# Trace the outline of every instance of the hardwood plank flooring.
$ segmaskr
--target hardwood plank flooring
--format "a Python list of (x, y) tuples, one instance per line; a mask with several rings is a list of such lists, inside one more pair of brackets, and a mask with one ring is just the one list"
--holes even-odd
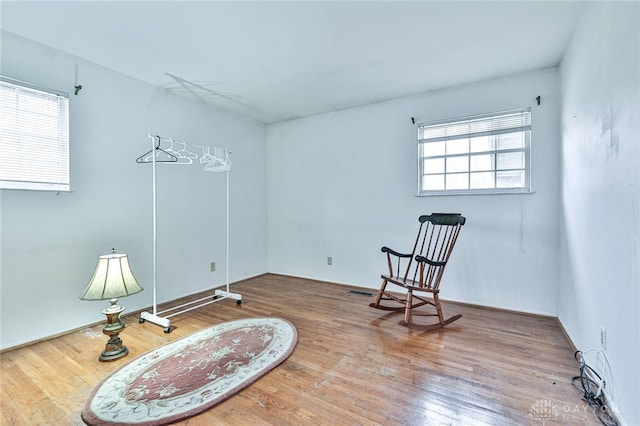
[(430, 332), (413, 331), (397, 324), (403, 315), (369, 308), (372, 297), (349, 292), (353, 290), (371, 290), (291, 277), (268, 274), (231, 285), (233, 291), (242, 294), (243, 302), (239, 306), (232, 300), (224, 300), (172, 318), (172, 333), (164, 334), (162, 328), (150, 323), (139, 324), (137, 313), (123, 317), (127, 327), (120, 336), (131, 352), (127, 357), (108, 364), (96, 360), (106, 341), (99, 325), (2, 353), (0, 375), (1, 421), (3, 425), (81, 425), (80, 411), (87, 397), (98, 382), (115, 369), (142, 353), (219, 322), (255, 316), (277, 316), (291, 321), (299, 332), (299, 341), (295, 351), (283, 364), (244, 390), (209, 410), (177, 424), (186, 425), (524, 425), (558, 424), (595, 425), (599, 423), (570, 381), (579, 369), (571, 348), (556, 319), (443, 302), (445, 315), (463, 314), (463, 318), (443, 329)]

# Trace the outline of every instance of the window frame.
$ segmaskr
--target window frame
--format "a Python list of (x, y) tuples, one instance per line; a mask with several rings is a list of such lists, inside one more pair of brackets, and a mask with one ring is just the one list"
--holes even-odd
[[(70, 192), (70, 142), (69, 131), (70, 101), (67, 93), (0, 75), (0, 95), (5, 103), (0, 109), (0, 114), (7, 114), (6, 121), (0, 115), (0, 143), (7, 143), (4, 148), (0, 146), (0, 155), (6, 155), (11, 159), (2, 162), (9, 172), (0, 174), (0, 190), (16, 190)], [(44, 156), (37, 157), (31, 154), (39, 148)], [(22, 102), (26, 102), (27, 107), (23, 108), (19, 106)]]
[[(532, 120), (531, 107), (521, 108), (435, 121), (418, 124), (416, 133), (418, 170), (417, 181), (417, 196), (468, 195), (517, 194), (532, 194), (531, 177), (531, 158), (532, 146), (531, 142)], [(470, 145), (467, 146), (467, 151), (462, 153), (445, 154), (433, 156), (423, 156), (423, 144), (452, 140), (462, 140), (466, 134), (468, 141), (472, 135), (489, 136), (495, 137), (504, 134), (523, 133), (524, 141), (523, 147), (517, 148), (498, 149), (497, 141), (493, 142), (494, 148), (484, 151), (473, 151)], [(515, 114), (527, 114), (528, 125), (520, 126), (520, 130), (511, 131), (507, 128), (486, 132), (475, 133), (473, 132), (461, 133), (451, 137), (447, 136), (432, 138), (421, 139), (422, 129), (450, 126), (508, 116)], [(495, 173), (499, 171), (509, 171), (498, 169), (497, 154), (507, 153), (522, 152), (524, 156), (524, 167), (511, 170), (524, 170), (523, 186), (511, 188), (507, 187), (497, 187)], [(423, 182), (424, 176), (429, 176), (425, 172), (424, 167), (425, 159), (439, 159), (444, 159), (445, 167), (442, 173), (432, 173), (431, 175), (442, 175), (445, 180), (445, 186), (447, 176), (467, 174), (468, 183), (466, 189), (435, 189), (423, 189)], [(492, 169), (486, 171), (494, 174), (493, 180), (494, 188), (471, 188), (471, 159), (472, 155), (493, 155)], [(460, 172), (447, 172), (446, 168), (447, 158), (465, 157), (469, 159), (466, 171)]]

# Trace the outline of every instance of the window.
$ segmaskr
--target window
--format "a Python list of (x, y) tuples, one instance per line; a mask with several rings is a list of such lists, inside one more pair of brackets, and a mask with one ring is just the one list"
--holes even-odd
[(68, 123), (69, 100), (67, 94), (41, 88), (22, 82), (0, 76), (0, 188), (37, 190), (70, 191), (69, 172), (69, 138)]
[(423, 195), (530, 192), (530, 166), (531, 108), (524, 110), (516, 110), (421, 125), (418, 128), (418, 156), (419, 162), (418, 195)]

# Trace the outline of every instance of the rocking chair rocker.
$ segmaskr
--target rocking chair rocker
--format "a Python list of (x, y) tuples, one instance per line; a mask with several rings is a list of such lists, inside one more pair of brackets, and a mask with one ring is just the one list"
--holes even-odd
[[(429, 215), (424, 215), (419, 217), (420, 224), (413, 250), (410, 254), (399, 253), (387, 247), (382, 247), (381, 251), (387, 254), (387, 258), (389, 270), (388, 274), (381, 275), (383, 281), (374, 302), (369, 306), (379, 309), (399, 312), (404, 311), (404, 319), (398, 323), (411, 329), (424, 330), (432, 330), (440, 328), (461, 318), (460, 313), (445, 320), (439, 298), (439, 289), (444, 271), (460, 231), (466, 220), (460, 213), (433, 213)], [(437, 316), (438, 322), (427, 325), (419, 324), (412, 321), (412, 316)], [(406, 295), (399, 296), (387, 290), (387, 284), (392, 284), (406, 289)], [(436, 314), (413, 310), (425, 305), (430, 305), (436, 308)], [(380, 304), (382, 300), (396, 302), (403, 306), (391, 306)]]

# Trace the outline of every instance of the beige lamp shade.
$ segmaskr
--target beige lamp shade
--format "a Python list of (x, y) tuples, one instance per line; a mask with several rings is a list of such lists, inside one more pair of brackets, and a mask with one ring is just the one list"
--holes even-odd
[(105, 300), (118, 298), (137, 293), (143, 290), (135, 278), (130, 268), (127, 254), (122, 254), (110, 253), (112, 254), (100, 256), (94, 273), (85, 291), (81, 294), (80, 299), (85, 300)]

